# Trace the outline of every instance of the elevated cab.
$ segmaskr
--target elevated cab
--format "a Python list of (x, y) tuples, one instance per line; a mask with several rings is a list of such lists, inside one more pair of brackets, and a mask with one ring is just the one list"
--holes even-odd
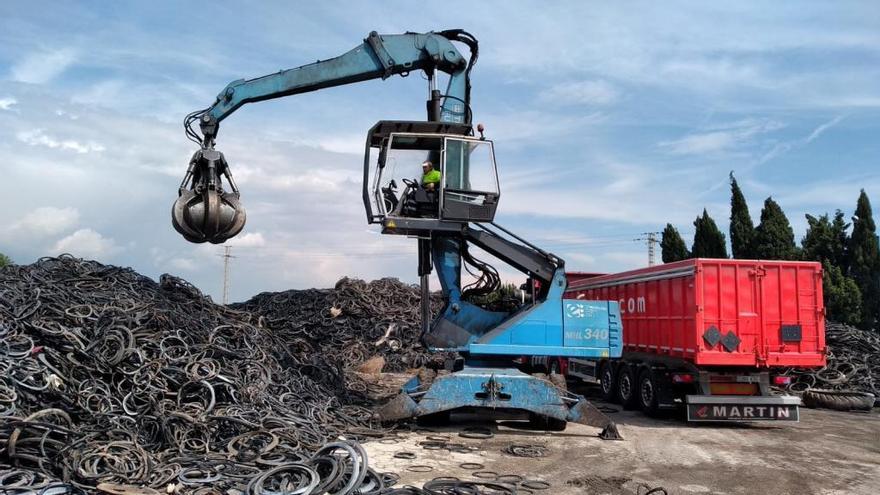
[[(368, 133), (365, 152), (363, 198), (369, 222), (381, 224), (383, 233), (402, 235), (425, 235), (433, 231), (457, 231), (469, 222), (493, 222), (500, 195), (493, 143), (489, 140), (473, 137), (470, 125), (435, 122), (379, 121)], [(432, 191), (424, 189), (420, 183), (421, 163), (429, 161), (442, 174), (439, 188)]]

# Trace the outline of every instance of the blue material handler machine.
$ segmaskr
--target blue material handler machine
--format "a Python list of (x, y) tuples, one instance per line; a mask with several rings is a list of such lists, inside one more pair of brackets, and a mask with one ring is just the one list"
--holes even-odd
[[(616, 302), (563, 300), (567, 284), (563, 260), (493, 222), (501, 195), (493, 141), (485, 137), (482, 126), (473, 127), (470, 75), (478, 56), (478, 40), (461, 29), (435, 32), (382, 35), (372, 31), (360, 45), (340, 56), (249, 80), (235, 80), (222, 90), (210, 107), (189, 114), (185, 120), (186, 135), (200, 146), (191, 160), (172, 211), (173, 226), (190, 242), (221, 243), (241, 232), (246, 220), (238, 189), (224, 155), (214, 148), (221, 121), (245, 104), (419, 71), (428, 79), (427, 118), (423, 121), (378, 121), (367, 134), (363, 167), (363, 202), (368, 223), (377, 225), (383, 234), (409, 236), (418, 242), (418, 273), (421, 281), (422, 341), (430, 350), (458, 353), (460, 357), (438, 372), (422, 373), (408, 382), (398, 396), (376, 411), (382, 420), (393, 421), (407, 418), (446, 419), (451, 412), (462, 410), (516, 412), (527, 416), (535, 425), (550, 430), (562, 430), (569, 421), (600, 427), (602, 439), (620, 439), (615, 424), (582, 396), (567, 392), (563, 377), (525, 374), (516, 365), (517, 357), (539, 355), (588, 358), (620, 357), (622, 346), (620, 312)], [(470, 252), (474, 247), (524, 274), (529, 295), (517, 304), (500, 305), (489, 302), (501, 283), (496, 269)], [(441, 182), (432, 188), (397, 173), (399, 164), (428, 161), (441, 173)], [(429, 275), (436, 270), (444, 305), (439, 314), (431, 315)], [(475, 282), (462, 285), (462, 268), (474, 275)], [(447, 79), (445, 92), (436, 88), (439, 77)], [(455, 45), (467, 47), (471, 56), (464, 58)], [(406, 187), (399, 191), (397, 179)]]

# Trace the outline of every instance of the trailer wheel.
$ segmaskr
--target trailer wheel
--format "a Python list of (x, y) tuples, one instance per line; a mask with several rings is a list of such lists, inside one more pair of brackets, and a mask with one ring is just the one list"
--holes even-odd
[(655, 416), (659, 413), (658, 390), (656, 384), (657, 382), (653, 372), (650, 368), (645, 368), (639, 373), (638, 388), (638, 392), (639, 406), (644, 413), (649, 416)]
[(618, 371), (617, 385), (618, 397), (622, 406), (626, 409), (632, 409), (636, 407), (638, 403), (638, 399), (637, 384), (633, 367), (628, 365), (623, 365)]
[(613, 365), (609, 362), (605, 362), (600, 369), (599, 378), (602, 397), (605, 401), (614, 403), (618, 402), (617, 397), (617, 389), (616, 376)]

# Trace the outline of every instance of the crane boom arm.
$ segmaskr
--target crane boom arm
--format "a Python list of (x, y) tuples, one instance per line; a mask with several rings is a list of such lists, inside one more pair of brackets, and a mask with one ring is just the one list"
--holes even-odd
[[(396, 74), (406, 75), (415, 70), (423, 70), (432, 78), (436, 70), (449, 74), (448, 87), (440, 109), (439, 121), (467, 123), (470, 119), (468, 113), (469, 99), (468, 62), (453, 45), (451, 40), (459, 40), (460, 29), (435, 33), (410, 33), (394, 35), (381, 35), (372, 31), (361, 45), (340, 56), (248, 80), (234, 80), (220, 92), (214, 104), (206, 110), (198, 113), (201, 128), (206, 138), (216, 135), (218, 123), (245, 104), (309, 92), (332, 87), (380, 78), (384, 79)], [(471, 48), (473, 58), (475, 43)]]
[[(223, 154), (213, 148), (221, 122), (244, 104), (299, 94), (374, 79), (385, 79), (396, 74), (404, 76), (415, 70), (424, 71), (429, 81), (430, 95), (427, 104), (428, 120), (471, 125), (469, 74), (478, 56), (478, 41), (466, 31), (456, 29), (437, 32), (381, 35), (374, 31), (358, 46), (340, 56), (248, 80), (236, 80), (226, 86), (210, 107), (190, 113), (183, 121), (188, 138), (200, 145), (200, 150), (194, 154), (179, 189), (179, 196), (173, 207), (172, 218), (174, 227), (189, 241), (220, 243), (240, 232), (245, 222), (245, 212), (239, 201), (239, 193)], [(445, 95), (435, 88), (437, 71), (450, 75)], [(465, 60), (452, 41), (467, 44), (471, 57)], [(224, 177), (229, 186), (228, 191), (223, 185)], [(197, 122), (202, 134), (194, 127)]]

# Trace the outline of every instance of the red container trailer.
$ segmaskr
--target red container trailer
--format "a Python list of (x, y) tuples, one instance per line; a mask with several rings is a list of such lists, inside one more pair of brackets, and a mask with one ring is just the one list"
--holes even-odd
[(664, 408), (686, 406), (689, 420), (728, 420), (797, 419), (799, 398), (770, 395), (770, 385), (786, 385), (788, 378), (779, 374), (783, 368), (824, 366), (826, 355), (821, 264), (812, 262), (711, 259), (692, 259), (622, 273), (593, 276), (574, 274), (566, 292), (566, 299), (619, 300), (623, 324), (624, 352), (622, 358), (593, 361), (544, 358), (534, 361), (573, 376), (597, 379), (606, 398), (653, 413)]

